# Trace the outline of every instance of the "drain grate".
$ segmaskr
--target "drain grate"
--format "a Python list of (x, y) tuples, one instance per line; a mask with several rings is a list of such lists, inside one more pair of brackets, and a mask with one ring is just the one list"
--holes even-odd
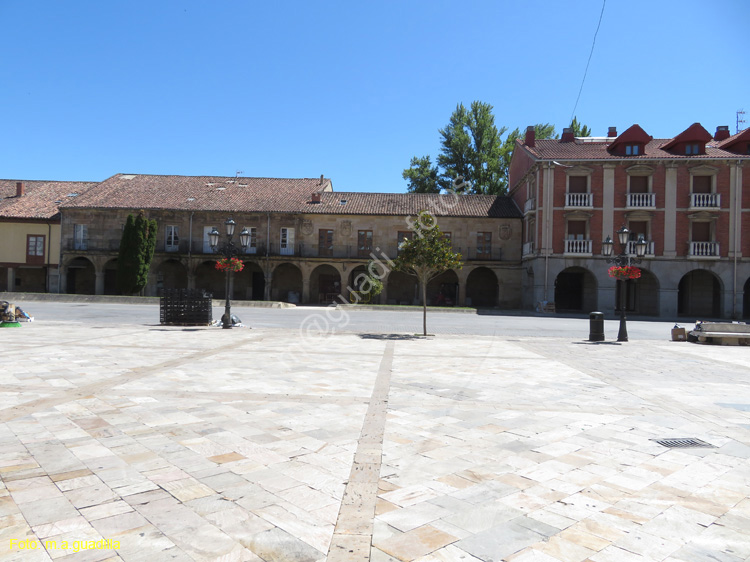
[(665, 438), (663, 439), (651, 439), (654, 441), (665, 447), (674, 448), (715, 448), (714, 446), (700, 439), (694, 438)]

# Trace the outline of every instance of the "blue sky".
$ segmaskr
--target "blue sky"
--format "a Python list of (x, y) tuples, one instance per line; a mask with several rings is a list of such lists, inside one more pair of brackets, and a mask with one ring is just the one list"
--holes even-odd
[[(331, 177), (336, 191), (405, 192), (401, 174), (413, 155), (439, 154), (439, 132), (458, 103), (479, 100), (493, 104), (498, 126), (523, 127), (538, 122), (554, 123), (559, 133), (570, 120), (603, 2), (550, 0), (478, 1), (276, 2), (172, 0), (40, 1), (0, 0), (3, 39), (0, 59), (1, 177), (11, 179), (102, 180), (116, 173), (206, 175), (292, 177)], [(750, 72), (748, 68), (750, 4), (744, 0), (692, 1), (608, 0), (576, 116), (599, 136), (611, 125), (622, 131), (635, 122), (656, 138), (670, 138), (698, 120), (713, 134), (717, 125), (728, 125), (734, 133), (736, 110), (744, 108), (750, 125)]]

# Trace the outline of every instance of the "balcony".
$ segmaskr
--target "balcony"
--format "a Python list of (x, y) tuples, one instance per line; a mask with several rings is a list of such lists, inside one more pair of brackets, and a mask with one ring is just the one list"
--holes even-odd
[(574, 208), (593, 208), (593, 193), (567, 193), (566, 198), (565, 207)]
[(655, 209), (655, 193), (629, 193), (627, 196), (627, 208), (650, 209)]
[[(637, 255), (636, 249), (636, 245), (637, 241), (630, 241), (627, 243), (626, 252), (627, 254), (633, 256)], [(647, 247), (646, 245), (646, 250), (644, 255), (649, 256), (654, 256), (654, 241), (646, 241)]]
[(524, 213), (527, 213), (535, 210), (536, 208), (536, 203), (535, 198), (530, 198), (528, 199), (527, 199), (524, 205)]
[(588, 256), (592, 256), (592, 240), (565, 240), (565, 248), (564, 253), (567, 255)]
[(708, 259), (718, 259), (720, 256), (719, 250), (720, 250), (718, 242), (689, 242), (689, 257)]
[(690, 209), (720, 209), (720, 194), (716, 193), (690, 193)]
[(534, 253), (534, 242), (527, 242), (523, 244), (522, 251), (522, 255), (525, 256), (530, 255)]

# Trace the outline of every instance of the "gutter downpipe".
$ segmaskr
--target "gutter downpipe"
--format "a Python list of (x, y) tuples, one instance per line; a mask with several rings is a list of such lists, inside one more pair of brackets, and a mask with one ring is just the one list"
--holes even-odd
[(735, 173), (735, 207), (734, 212), (735, 216), (734, 223), (734, 228), (733, 277), (733, 302), (732, 319), (738, 320), (737, 309), (737, 292), (738, 288), (737, 283), (737, 257), (739, 249), (738, 246), (739, 222), (741, 219), (739, 199), (741, 182), (741, 162), (739, 159), (736, 164)]
[(265, 277), (266, 281), (264, 289), (264, 296), (266, 301), (271, 301), (270, 263), (269, 265), (270, 245), (270, 212), (267, 212), (267, 235), (265, 253), (266, 263), (265, 272)]
[[(49, 219), (47, 221), (48, 228), (47, 245), (46, 253), (47, 259), (45, 278), (45, 292), (48, 293), (50, 292), (49, 280), (50, 272), (50, 266), (51, 236), (51, 223)], [(58, 266), (58, 287), (59, 285), (59, 264)]]
[(188, 257), (189, 261), (190, 261), (192, 253), (192, 231), (193, 221), (194, 211), (192, 211), (190, 216), (189, 223), (189, 240)]

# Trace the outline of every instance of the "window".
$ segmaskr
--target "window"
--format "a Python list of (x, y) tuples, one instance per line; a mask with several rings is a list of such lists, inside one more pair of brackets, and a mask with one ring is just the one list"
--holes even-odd
[(179, 243), (178, 226), (172, 225), (167, 225), (165, 229), (165, 251), (170, 252), (175, 252), (179, 250)]
[(74, 250), (88, 250), (88, 244), (87, 225), (83, 224), (74, 224)]
[(477, 259), (489, 259), (491, 256), (491, 246), (492, 232), (477, 232)]
[(692, 229), (691, 242), (712, 242), (711, 233), (711, 222), (691, 222)]
[(630, 176), (630, 193), (648, 193), (649, 185), (649, 176)]
[(640, 145), (636, 144), (629, 144), (625, 146), (625, 154), (629, 156), (634, 155), (639, 155), (640, 153)]
[(697, 176), (693, 176), (693, 184), (692, 193), (712, 193), (712, 176)]
[(398, 249), (397, 252), (400, 252), (400, 248), (403, 242), (410, 239), (413, 235), (413, 231), (398, 231), (397, 236)]
[(588, 176), (569, 176), (569, 180), (568, 193), (588, 193)]
[(372, 249), (373, 232), (370, 230), (358, 230), (358, 257), (369, 257), (371, 253)]
[(45, 236), (41, 235), (27, 235), (27, 253), (26, 264), (44, 264)]
[(629, 241), (637, 241), (641, 235), (645, 239), (643, 240), (648, 240), (648, 221), (629, 221), (628, 225), (629, 235), (628, 234)]
[(249, 254), (255, 254), (257, 251), (257, 227), (251, 227), (247, 229), (250, 234), (250, 237), (248, 245), (245, 251)]
[(281, 228), (280, 235), (280, 255), (294, 255), (294, 228), (288, 228), (284, 227), (286, 228)]
[(318, 256), (325, 257), (333, 257), (333, 237), (334, 231), (330, 229), (319, 229), (318, 252)]
[(583, 220), (571, 220), (567, 222), (568, 231), (567, 240), (586, 240), (586, 233), (587, 221)]
[(696, 143), (686, 144), (685, 154), (688, 155), (694, 155), (701, 154), (700, 145)]

